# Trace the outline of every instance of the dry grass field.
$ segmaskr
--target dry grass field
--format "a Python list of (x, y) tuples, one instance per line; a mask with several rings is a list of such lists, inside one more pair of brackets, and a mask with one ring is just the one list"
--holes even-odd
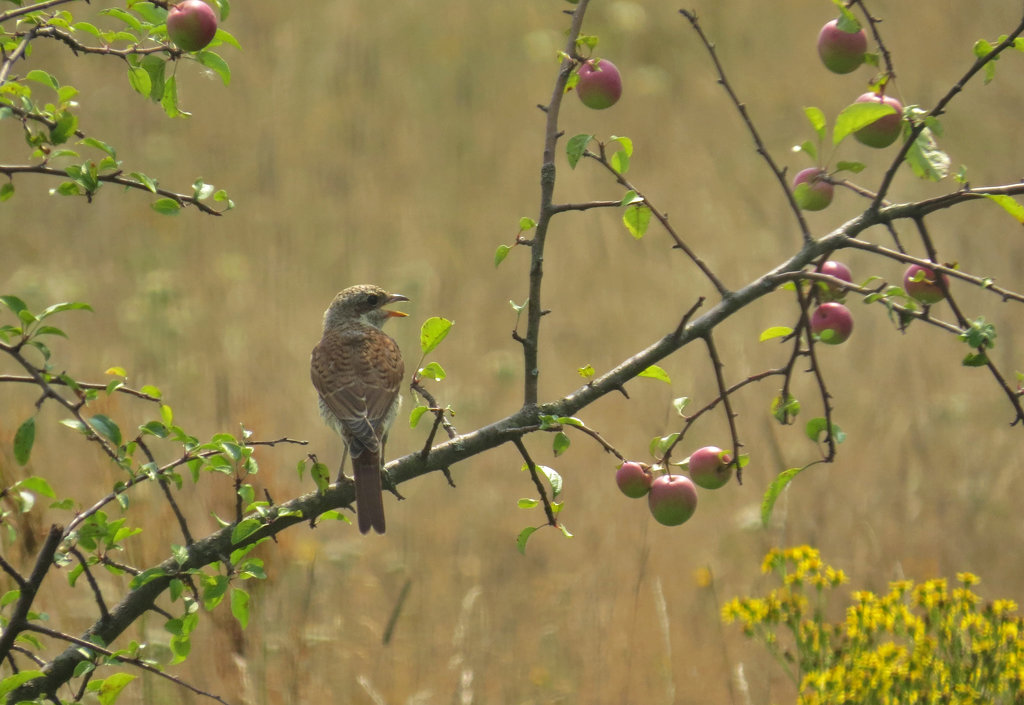
[[(131, 385), (159, 385), (181, 424), (200, 436), (245, 425), (260, 438), (298, 437), (311, 443), (259, 451), (258, 486), (282, 501), (313, 488), (294, 468), (311, 451), (334, 468), (342, 444), (320, 420), (307, 369), (323, 310), (338, 289), (369, 280), (412, 297), (408, 318), (388, 325), (414, 365), (421, 321), (436, 314), (456, 321), (452, 334), (432, 356), (449, 372), (437, 394), (456, 409), (456, 428), (466, 432), (519, 408), (522, 372), (509, 301), (526, 299), (526, 253), (515, 249), (497, 271), (491, 262), (496, 245), (513, 241), (519, 216), (537, 216), (543, 119), (567, 19), (558, 0), (493, 3), (343, 0), (329, 3), (236, 3), (227, 25), (245, 49), (223, 51), (234, 72), (229, 88), (185, 62), (178, 67), (181, 102), (195, 117), (174, 121), (130, 92), (122, 66), (95, 58), (59, 58), (53, 71), (82, 91), (82, 128), (117, 145), (127, 167), (160, 176), (162, 185), (184, 191), (197, 175), (229, 191), (239, 208), (220, 219), (187, 212), (170, 219), (151, 212), (144, 196), (105, 189), (94, 204), (45, 195), (51, 183), (19, 177), (16, 198), (1, 205), (0, 293), (15, 293), (37, 308), (66, 299), (91, 302), (96, 313), (67, 315), (55, 355), (74, 375), (99, 380), (112, 364), (127, 368)], [(702, 495), (698, 513), (683, 527), (666, 529), (614, 488), (615, 460), (579, 435), (567, 455), (552, 459), (548, 436), (529, 440), (535, 458), (563, 473), (569, 540), (553, 529), (535, 533), (524, 557), (515, 548), (517, 531), (542, 519), (515, 504), (534, 491), (513, 448), (502, 448), (453, 468), (454, 490), (437, 474), (403, 485), (404, 502), (386, 496), (388, 535), (365, 537), (341, 522), (297, 527), (259, 549), (271, 577), (254, 588), (253, 622), (241, 633), (224, 608), (202, 625), (190, 660), (176, 672), (234, 704), (339, 703), (785, 703), (795, 692), (755, 645), (718, 621), (721, 602), (765, 587), (759, 561), (768, 547), (810, 543), (861, 587), (883, 590), (890, 579), (980, 574), (982, 595), (1024, 601), (1022, 431), (988, 373), (961, 367), (962, 344), (923, 325), (896, 333), (881, 308), (852, 303), (857, 328), (848, 344), (822, 351), (839, 423), (848, 435), (836, 463), (805, 472), (780, 500), (771, 529), (757, 522), (760, 497), (777, 472), (817, 457), (799, 427), (778, 427), (767, 416), (773, 385), (750, 386), (735, 399), (750, 462), (742, 484)], [(628, 135), (636, 145), (631, 174), (729, 286), (739, 287), (789, 256), (800, 238), (774, 182), (713, 74), (706, 53), (673, 2), (593, 0), (586, 28), (625, 75), (624, 101), (606, 112), (587, 111), (570, 95), (561, 119), (566, 134)], [(701, 295), (715, 296), (698, 273), (656, 228), (637, 242), (622, 229), (617, 212), (594, 211), (558, 218), (549, 240), (540, 396), (551, 400), (581, 385), (576, 369), (589, 363), (602, 372), (657, 339)], [(694, 6), (770, 151), (792, 170), (807, 164), (789, 148), (810, 135), (801, 107), (815, 104), (832, 117), (863, 90), (868, 71), (837, 77), (822, 69), (813, 47), (819, 27), (834, 14), (828, 1), (701, 0)], [(898, 96), (928, 107), (970, 66), (975, 39), (994, 39), (1018, 21), (1020, 2), (872, 1), (896, 63)], [(1024, 55), (1004, 55), (992, 85), (970, 84), (945, 117), (944, 146), (977, 186), (1021, 178)], [(683, 394), (702, 404), (715, 393), (704, 350), (686, 349), (664, 362), (673, 384), (640, 379), (580, 415), (626, 454), (644, 459), (650, 438), (679, 429), (670, 401)], [(1024, 247), (1019, 226), (992, 204), (977, 202), (929, 220), (941, 256), (1017, 290), (1024, 288)], [(30, 472), (55, 477), (64, 495), (94, 498), (115, 480), (114, 470), (45, 408)], [(762, 328), (791, 323), (790, 300), (777, 292), (728, 321), (717, 335), (730, 381), (782, 362), (785, 350), (757, 340)], [(971, 317), (983, 313), (999, 327), (994, 357), (1005, 370), (1024, 369), (1023, 310), (976, 291), (960, 299)], [(144, 566), (163, 559), (180, 535), (156, 492), (136, 497), (153, 521), (126, 560)], [(212, 512), (230, 516), (233, 489), (227, 477), (182, 490), (197, 534), (216, 528)], [(619, 199), (619, 189), (589, 163), (572, 170), (559, 158), (557, 200)], [(122, 703), (210, 702), (157, 679), (126, 690)], [(35, 400), (30, 390), (4, 390), (0, 440), (7, 444)], [(807, 217), (815, 234), (825, 234), (864, 206), (844, 191), (831, 209)], [(911, 200), (954, 190), (954, 183), (924, 184), (899, 175), (892, 199)], [(711, 414), (691, 434), (688, 447), (729, 442), (722, 414)], [(895, 265), (850, 253), (855, 277), (899, 278)], [(398, 422), (388, 448), (394, 456), (420, 447), (425, 432)], [(91, 599), (70, 592), (45, 608), (59, 617), (91, 614)], [(861, 182), (873, 188), (887, 157), (853, 144), (845, 154), (869, 164)], [(161, 618), (153, 614), (131, 638), (165, 641)], [(23, 152), (14, 126), (2, 124), (3, 161)], [(141, 410), (122, 398), (102, 411), (136, 423)], [(406, 584), (409, 592), (388, 644), (381, 637)], [(813, 407), (813, 387), (804, 379), (796, 391)]]

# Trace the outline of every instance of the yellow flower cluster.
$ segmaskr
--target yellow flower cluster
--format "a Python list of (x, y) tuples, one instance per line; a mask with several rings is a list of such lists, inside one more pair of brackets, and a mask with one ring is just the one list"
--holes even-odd
[[(725, 623), (739, 622), (747, 636), (763, 642), (800, 689), (799, 705), (840, 705), (844, 703), (898, 705), (941, 703), (953, 705), (1024, 705), (1024, 623), (1013, 600), (998, 600), (984, 604), (970, 588), (981, 581), (970, 572), (956, 575), (957, 586), (950, 590), (945, 579), (934, 579), (916, 585), (911, 581), (893, 581), (884, 596), (868, 591), (853, 591), (844, 619), (834, 623), (827, 620), (827, 591), (847, 582), (846, 574), (824, 563), (814, 548), (802, 546), (769, 552), (762, 565), (763, 572), (777, 575), (782, 585), (764, 597), (736, 598), (723, 605), (722, 614)], [(806, 587), (815, 588), (809, 596)]]

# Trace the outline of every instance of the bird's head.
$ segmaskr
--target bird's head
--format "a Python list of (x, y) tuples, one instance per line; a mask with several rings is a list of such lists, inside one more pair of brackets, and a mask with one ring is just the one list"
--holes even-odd
[(358, 320), (380, 328), (389, 317), (406, 317), (406, 313), (387, 309), (384, 307), (397, 302), (410, 301), (406, 296), (399, 294), (391, 294), (379, 286), (371, 285), (356, 285), (348, 288), (338, 293), (324, 314), (324, 328), (326, 329), (345, 321)]

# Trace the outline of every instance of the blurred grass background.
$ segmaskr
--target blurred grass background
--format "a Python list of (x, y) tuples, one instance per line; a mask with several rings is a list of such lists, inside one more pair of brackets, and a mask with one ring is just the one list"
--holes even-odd
[[(123, 67), (112, 61), (38, 52), (34, 59), (82, 91), (81, 128), (116, 145), (125, 164), (183, 192), (197, 175), (229, 191), (240, 207), (225, 217), (157, 216), (142, 195), (105, 189), (94, 204), (45, 195), (52, 184), (25, 175), (2, 210), (4, 238), (0, 288), (40, 307), (65, 299), (89, 301), (96, 311), (62, 319), (72, 339), (55, 344), (57, 365), (96, 381), (111, 364), (128, 368), (131, 385), (160, 385), (179, 422), (199, 436), (245, 424), (261, 438), (307, 438), (311, 445), (261, 451), (258, 484), (279, 501), (311, 489), (294, 467), (310, 451), (334, 467), (341, 444), (319, 419), (307, 369), (323, 310), (337, 289), (373, 281), (412, 297), (410, 318), (390, 325), (411, 367), (417, 360), (419, 322), (439, 314), (457, 325), (434, 356), (450, 375), (436, 390), (465, 432), (518, 408), (522, 365), (508, 302), (525, 300), (527, 252), (517, 250), (495, 271), (493, 250), (513, 240), (519, 216), (536, 217), (543, 120), (567, 21), (564, 2), (475, 3), (349, 0), (306, 7), (283, 3), (237, 4), (226, 26), (245, 48), (223, 50), (234, 74), (229, 88), (185, 61), (178, 66), (180, 102), (195, 117), (174, 122), (130, 92)], [(241, 633), (224, 608), (199, 628), (193, 658), (175, 672), (235, 703), (374, 702), (663, 703), (787, 702), (794, 691), (759, 651), (717, 620), (721, 601), (765, 586), (759, 560), (769, 546), (811, 542), (858, 587), (883, 589), (888, 580), (977, 572), (983, 596), (1023, 599), (1024, 568), (1010, 547), (1022, 538), (1020, 428), (1008, 429), (1011, 409), (986, 371), (961, 368), (962, 344), (920, 324), (899, 335), (879, 308), (852, 303), (857, 327), (849, 344), (822, 352), (839, 423), (848, 434), (836, 464), (810, 470), (781, 498), (771, 530), (756, 523), (761, 494), (778, 471), (816, 458), (800, 427), (777, 427), (767, 417), (773, 386), (749, 387), (734, 400), (750, 462), (743, 485), (701, 495), (699, 511), (685, 527), (663, 528), (614, 488), (614, 460), (578, 435), (568, 455), (553, 460), (547, 436), (529, 440), (535, 459), (563, 473), (569, 541), (551, 529), (534, 535), (525, 558), (515, 550), (514, 536), (542, 517), (516, 508), (516, 499), (534, 493), (516, 452), (503, 448), (454, 468), (455, 491), (438, 474), (404, 485), (402, 504), (387, 498), (388, 535), (364, 538), (346, 524), (295, 529), (260, 550), (271, 578), (255, 589), (252, 624)], [(730, 287), (738, 287), (786, 258), (800, 242), (790, 214), (712, 71), (707, 55), (673, 2), (595, 2), (585, 26), (624, 74), (625, 98), (610, 111), (590, 112), (569, 95), (561, 119), (566, 134), (628, 135), (636, 147), (630, 175)], [(559, 217), (547, 253), (542, 399), (576, 389), (583, 364), (606, 370), (662, 335), (709, 286), (657, 229), (634, 242), (611, 211)], [(815, 104), (832, 117), (865, 89), (870, 70), (834, 77), (819, 64), (814, 47), (817, 31), (834, 13), (830, 3), (735, 0), (695, 6), (733, 83), (777, 161), (797, 170), (808, 162), (788, 149), (811, 134), (800, 108)], [(898, 70), (896, 92), (904, 102), (931, 106), (971, 64), (973, 41), (1005, 34), (1018, 19), (1019, 2), (872, 2)], [(1022, 56), (1001, 59), (994, 84), (971, 83), (948, 111), (943, 145), (976, 186), (1020, 178)], [(664, 362), (673, 384), (639, 380), (580, 415), (628, 456), (644, 459), (650, 438), (679, 429), (669, 401), (684, 394), (702, 406), (715, 392), (704, 350), (693, 347)], [(1018, 226), (992, 204), (978, 202), (929, 219), (941, 257), (1019, 291), (1024, 257)], [(117, 479), (97, 453), (56, 423), (43, 423), (29, 472), (58, 478), (61, 494), (91, 499)], [(793, 322), (789, 296), (778, 292), (726, 322), (717, 337), (730, 381), (780, 363), (786, 350), (756, 339), (763, 327)], [(998, 326), (996, 361), (1011, 374), (1021, 363), (1021, 309), (958, 287), (967, 315), (985, 315)], [(143, 491), (134, 504), (150, 510), (145, 545), (134, 546), (126, 560), (143, 566), (162, 559), (179, 536), (159, 495)], [(619, 190), (589, 163), (570, 171), (560, 156), (557, 200), (620, 198)], [(197, 535), (216, 527), (210, 513), (231, 514), (228, 478), (184, 489)], [(203, 699), (148, 677), (120, 702), (199, 702)], [(35, 399), (31, 390), (6, 390), (0, 432), (5, 448)], [(819, 235), (858, 213), (865, 203), (842, 191), (829, 211), (807, 217)], [(706, 416), (680, 451), (729, 442), (721, 413)], [(874, 274), (896, 283), (902, 268), (858, 253), (842, 253), (859, 280)], [(868, 162), (860, 183), (872, 189), (889, 157), (849, 143), (840, 157)], [(902, 173), (892, 199), (910, 200), (950, 191), (954, 183), (923, 184)], [(91, 622), (92, 599), (81, 589), (49, 612)], [(394, 455), (418, 448), (426, 431), (397, 423), (389, 447)], [(152, 412), (116, 398), (100, 408), (129, 424)], [(5, 163), (25, 153), (14, 122), (0, 132)], [(381, 644), (387, 620), (406, 582), (412, 586), (389, 645)], [(156, 614), (131, 635), (138, 640), (166, 641)], [(817, 414), (809, 380), (800, 380), (803, 421)], [(922, 252), (909, 226), (900, 228), (913, 254)], [(61, 418), (49, 404), (43, 419)]]

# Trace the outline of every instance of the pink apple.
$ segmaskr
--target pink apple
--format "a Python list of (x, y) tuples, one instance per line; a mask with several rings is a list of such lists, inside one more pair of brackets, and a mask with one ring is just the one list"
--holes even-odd
[(645, 496), (649, 492), (653, 479), (651, 474), (646, 467), (636, 462), (626, 461), (620, 466), (616, 473), (616, 482), (622, 493), (631, 498), (639, 498)]
[(728, 483), (733, 473), (732, 467), (726, 467), (732, 460), (731, 454), (715, 446), (706, 446), (695, 451), (690, 455), (688, 464), (690, 477), (695, 484), (706, 489), (717, 489)]
[[(939, 285), (935, 272), (931, 269), (913, 263), (906, 271), (903, 278), (905, 291), (912, 297), (925, 304), (934, 304), (944, 299), (946, 295), (944, 289)], [(942, 281), (948, 290), (949, 280), (945, 273), (941, 273)]]
[(606, 59), (592, 59), (581, 64), (578, 70), (578, 82), (576, 86), (576, 91), (583, 104), (592, 109), (605, 109), (617, 103), (622, 93), (622, 85), (621, 76), (616, 66)]
[[(852, 273), (848, 266), (840, 262), (829, 260), (822, 263), (817, 270), (820, 273), (825, 274), (852, 284)], [(828, 294), (832, 297), (842, 296), (843, 290), (835, 285), (828, 284)]]
[(863, 29), (852, 33), (841, 30), (838, 26), (838, 20), (832, 20), (823, 26), (818, 36), (817, 47), (819, 55), (826, 68), (837, 74), (845, 74), (856, 70), (864, 61), (864, 56), (867, 49), (867, 37)]
[(854, 137), (861, 143), (871, 147), (878, 148), (888, 147), (899, 137), (902, 128), (903, 112), (903, 106), (898, 100), (889, 96), (883, 96), (871, 92), (860, 95), (854, 103), (876, 102), (891, 106), (895, 109), (895, 113), (885, 115), (854, 133)]
[(832, 202), (834, 187), (829, 181), (825, 170), (817, 167), (812, 167), (801, 170), (795, 177), (793, 183), (794, 189), (800, 185), (806, 183), (808, 188), (794, 191), (794, 196), (798, 206), (803, 210), (816, 211), (824, 209)]
[(853, 327), (852, 313), (841, 303), (829, 302), (820, 305), (812, 314), (810, 324), (812, 332), (818, 336), (821, 342), (834, 345), (843, 343), (850, 337)]
[(675, 474), (658, 476), (652, 484), (648, 499), (650, 511), (656, 520), (663, 525), (672, 526), (680, 525), (689, 519), (695, 511), (697, 503), (697, 492), (693, 482), (684, 475)]
[(197, 51), (207, 46), (212, 40), (217, 30), (217, 18), (211, 7), (201, 0), (182, 0), (184, 1), (170, 7), (166, 21), (168, 36), (180, 49), (189, 52)]

